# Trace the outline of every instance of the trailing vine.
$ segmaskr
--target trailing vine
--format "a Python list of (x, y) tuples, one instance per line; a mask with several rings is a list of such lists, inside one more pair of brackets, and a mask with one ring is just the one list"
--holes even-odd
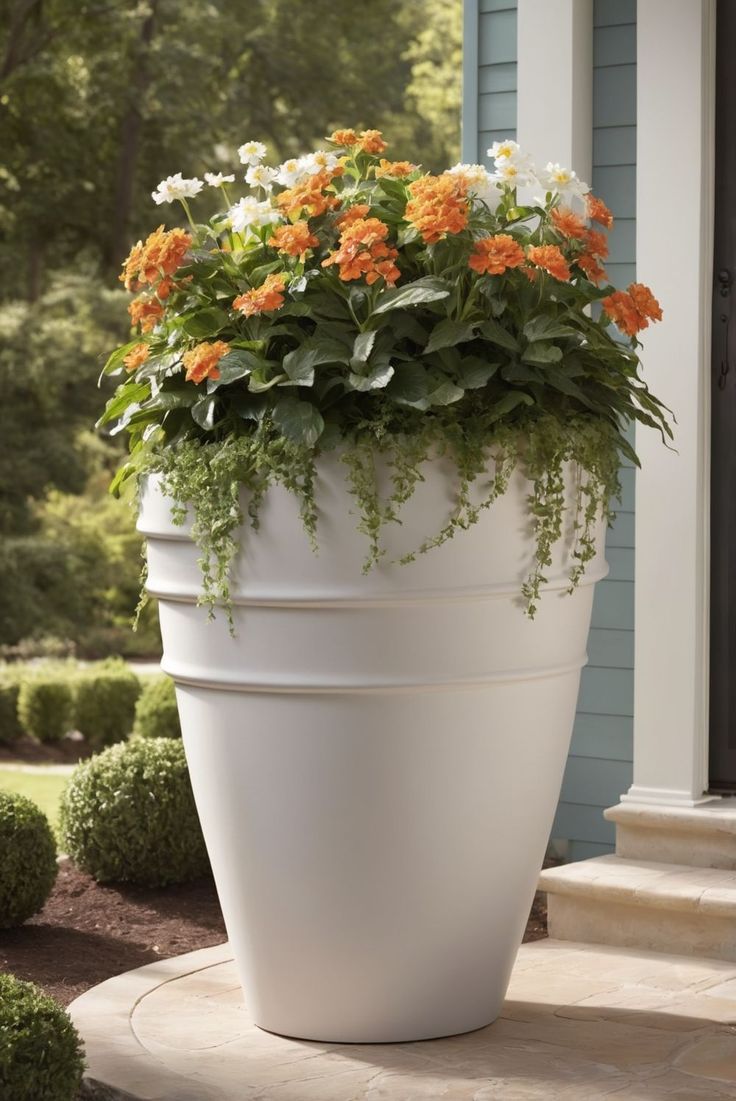
[[(423, 479), (425, 464), (448, 458), (455, 468), (455, 504), (449, 515), (438, 518), (439, 528), (399, 561), (405, 565), (477, 523), (483, 511), (507, 491), (512, 474), (519, 468), (530, 482), (528, 505), (533, 531), (532, 568), (522, 587), (527, 614), (534, 617), (556, 544), (563, 538), (566, 519), (574, 538), (568, 591), (577, 587), (596, 551), (596, 527), (600, 518), (612, 519), (611, 500), (620, 494), (618, 433), (605, 425), (580, 418), (565, 425), (552, 416), (541, 416), (530, 425), (502, 426), (481, 434), (480, 425), (469, 422), (461, 433), (453, 421), (425, 420), (418, 433), (392, 433), (364, 424), (338, 445), (348, 488), (355, 502), (356, 528), (366, 536), (365, 573), (386, 559), (382, 537), (388, 525), (401, 522), (400, 511)], [(160, 474), (162, 490), (172, 502), (172, 518), (178, 525), (192, 519), (191, 535), (199, 549), (203, 591), (200, 600), (213, 616), (217, 605), (223, 608), (233, 629), (230, 580), (243, 526), (258, 529), (261, 508), (270, 486), (280, 485), (297, 499), (304, 532), (314, 552), (319, 554), (319, 461), (326, 451), (285, 440), (264, 420), (254, 432), (211, 443), (189, 439), (176, 447), (152, 450), (141, 465), (140, 474)], [(565, 474), (570, 464), (576, 471), (575, 505), (569, 509)], [(381, 495), (377, 466), (379, 458), (388, 470), (391, 488), (387, 495)], [(473, 498), (472, 490), (483, 485), (483, 493)]]

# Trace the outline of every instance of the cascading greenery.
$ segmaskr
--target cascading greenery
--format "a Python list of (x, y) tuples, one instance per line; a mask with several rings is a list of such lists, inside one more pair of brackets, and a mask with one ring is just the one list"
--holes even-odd
[[(605, 280), (606, 234), (612, 215), (572, 174), (552, 165), (542, 174), (513, 142), (494, 146), (495, 172), (464, 164), (436, 177), (380, 156), (386, 146), (377, 131), (337, 131), (330, 139), (333, 151), (321, 151), (273, 169), (262, 163), (266, 147), (251, 141), (239, 150), (253, 193), (233, 204), (225, 177), (205, 177), (225, 194), (226, 209), (203, 226), (193, 224), (188, 200), (204, 185), (172, 176), (153, 193), (157, 202), (181, 200), (192, 229), (158, 230), (131, 252), (122, 279), (139, 294), (130, 307), (141, 334), (112, 354), (104, 371), (125, 376), (99, 423), (129, 432), (131, 455), (113, 482), (113, 491), (157, 473), (181, 523), (190, 509), (201, 556), (204, 602), (230, 607), (229, 577), (241, 525), (248, 522), (256, 539), (260, 508), (270, 486), (279, 484), (297, 497), (307, 538), (319, 548), (320, 457), (339, 453), (366, 542), (365, 570), (384, 559), (383, 531), (396, 520), (431, 460), (448, 456), (456, 471), (454, 509), (413, 553), (426, 553), (473, 524), (504, 490), (517, 466), (530, 479), (529, 514), (535, 542), (534, 566), (522, 589), (529, 614), (534, 614), (555, 544), (568, 527), (574, 538), (570, 586), (575, 587), (595, 552), (595, 524), (619, 492), (620, 459), (637, 460), (624, 432), (634, 420), (672, 436), (663, 407), (640, 378), (637, 333), (662, 315), (657, 302), (642, 283), (617, 292)], [(568, 507), (569, 464), (577, 471), (575, 505)], [(390, 474), (390, 492), (379, 492), (378, 461)], [(612, 321), (629, 341), (609, 329)]]

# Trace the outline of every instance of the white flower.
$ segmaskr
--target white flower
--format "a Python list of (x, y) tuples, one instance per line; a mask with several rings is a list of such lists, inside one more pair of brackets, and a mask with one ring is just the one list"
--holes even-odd
[(583, 198), (590, 190), (590, 186), (579, 179), (573, 170), (564, 168), (556, 163), (548, 162), (545, 172), (539, 174), (539, 181), (547, 192), (555, 192), (567, 200), (574, 198)]
[(232, 183), (235, 179), (235, 175), (224, 175), (221, 173), (213, 173), (205, 172), (204, 177), (207, 184), (212, 187), (219, 187), (225, 183)]
[(188, 179), (183, 179), (180, 172), (160, 182), (156, 190), (152, 193), (152, 197), (157, 205), (196, 196), (204, 185), (202, 181), (196, 178)]
[(267, 191), (271, 191), (273, 181), (277, 175), (277, 170), (260, 164), (255, 164), (248, 168), (245, 176), (246, 182), (252, 187), (260, 187)]
[(281, 220), (281, 215), (271, 205), (269, 201), (260, 202), (253, 196), (248, 196), (238, 201), (228, 212), (229, 223), (236, 232), (242, 233), (249, 229), (271, 224)]
[(314, 174), (326, 169), (333, 169), (338, 163), (339, 159), (334, 153), (323, 150), (319, 150), (311, 154), (306, 155), (300, 158), (300, 162), (306, 174)]
[(464, 180), (468, 188), (469, 193), (481, 200), (494, 212), (500, 203), (501, 197), (501, 192), (497, 181), (483, 165), (459, 163), (447, 170), (447, 174), (459, 176)]
[(303, 158), (299, 159), (291, 158), (282, 163), (277, 170), (276, 181), (286, 187), (291, 187), (295, 184), (307, 174), (302, 162)]
[(497, 185), (507, 185), (514, 188), (529, 185), (534, 185), (538, 183), (533, 163), (528, 159), (518, 161), (502, 160), (496, 162), (495, 171), (492, 178)]
[(528, 156), (523, 153), (518, 143), (510, 139), (507, 139), (500, 142), (495, 142), (487, 151), (487, 155), (496, 161), (506, 162), (523, 161), (528, 160)]
[(266, 155), (266, 147), (263, 143), (256, 141), (248, 141), (238, 148), (238, 153), (241, 163), (251, 165), (256, 165), (260, 163)]

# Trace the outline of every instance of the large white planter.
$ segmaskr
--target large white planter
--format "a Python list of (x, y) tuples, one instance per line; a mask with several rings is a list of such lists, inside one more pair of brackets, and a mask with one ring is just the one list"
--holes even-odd
[(224, 615), (211, 622), (195, 603), (200, 587), (196, 551), (185, 530), (171, 524), (169, 505), (152, 479), (144, 495), (139, 527), (148, 539), (149, 590), (159, 598), (165, 670), (175, 678), (184, 739), (196, 799), (230, 939), (249, 1008), (259, 1026), (284, 1035), (335, 1042), (405, 1041), (449, 1035), (485, 1026), (498, 1015), (529, 910), (561, 786), (589, 626), (594, 582), (606, 573), (601, 529), (598, 555), (574, 595), (566, 595), (570, 539), (558, 550), (535, 621), (524, 616), (518, 590), (532, 563), (527, 481), (517, 472), (507, 493), (469, 530), (405, 567), (390, 562), (434, 532), (451, 506), (451, 482), (443, 461), (427, 464), (425, 479), (391, 531), (386, 565), (363, 576), (365, 538), (358, 533), (340, 462), (321, 463), (320, 555), (313, 555), (301, 528), (296, 501), (282, 488), (269, 490), (257, 535), (247, 528), (233, 583), (237, 637), (230, 637)]

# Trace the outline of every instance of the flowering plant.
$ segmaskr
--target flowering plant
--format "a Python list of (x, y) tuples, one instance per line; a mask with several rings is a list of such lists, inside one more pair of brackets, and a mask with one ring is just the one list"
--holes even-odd
[[(380, 558), (380, 533), (421, 477), (421, 464), (438, 446), (457, 463), (457, 506), (442, 528), (418, 550), (427, 550), (478, 518), (468, 492), (470, 484), (492, 466), (486, 504), (502, 491), (511, 468), (521, 461), (534, 486), (530, 507), (536, 530), (536, 566), (524, 589), (532, 613), (552, 544), (562, 531), (562, 465), (572, 459), (586, 472), (575, 519), (578, 534), (573, 585), (592, 556), (594, 519), (616, 493), (620, 458), (636, 459), (624, 431), (635, 420), (671, 435), (663, 407), (640, 378), (637, 333), (662, 316), (657, 300), (642, 283), (614, 291), (603, 268), (612, 215), (573, 173), (553, 164), (540, 172), (514, 141), (497, 142), (489, 151), (496, 168), (460, 164), (437, 176), (414, 164), (387, 160), (380, 132), (343, 129), (326, 139), (330, 147), (270, 168), (263, 144), (252, 140), (238, 150), (250, 193), (233, 200), (234, 175), (206, 174), (204, 182), (223, 196), (223, 210), (197, 225), (189, 203), (206, 184), (177, 174), (162, 182), (152, 196), (157, 204), (180, 202), (190, 228), (157, 229), (129, 253), (121, 278), (136, 295), (129, 307), (136, 337), (112, 353), (103, 372), (123, 377), (99, 423), (129, 434), (131, 455), (112, 483), (116, 493), (129, 476), (156, 471), (177, 503), (194, 507), (194, 535), (202, 549), (206, 600), (227, 599), (227, 569), (235, 551), (234, 530), (242, 521), (239, 486), (250, 488), (252, 523), (269, 484), (280, 481), (300, 497), (304, 525), (314, 541), (317, 523), (318, 455), (339, 447), (369, 540), (368, 567)], [(373, 463), (376, 450), (385, 453), (394, 473), (391, 501), (378, 499)]]

